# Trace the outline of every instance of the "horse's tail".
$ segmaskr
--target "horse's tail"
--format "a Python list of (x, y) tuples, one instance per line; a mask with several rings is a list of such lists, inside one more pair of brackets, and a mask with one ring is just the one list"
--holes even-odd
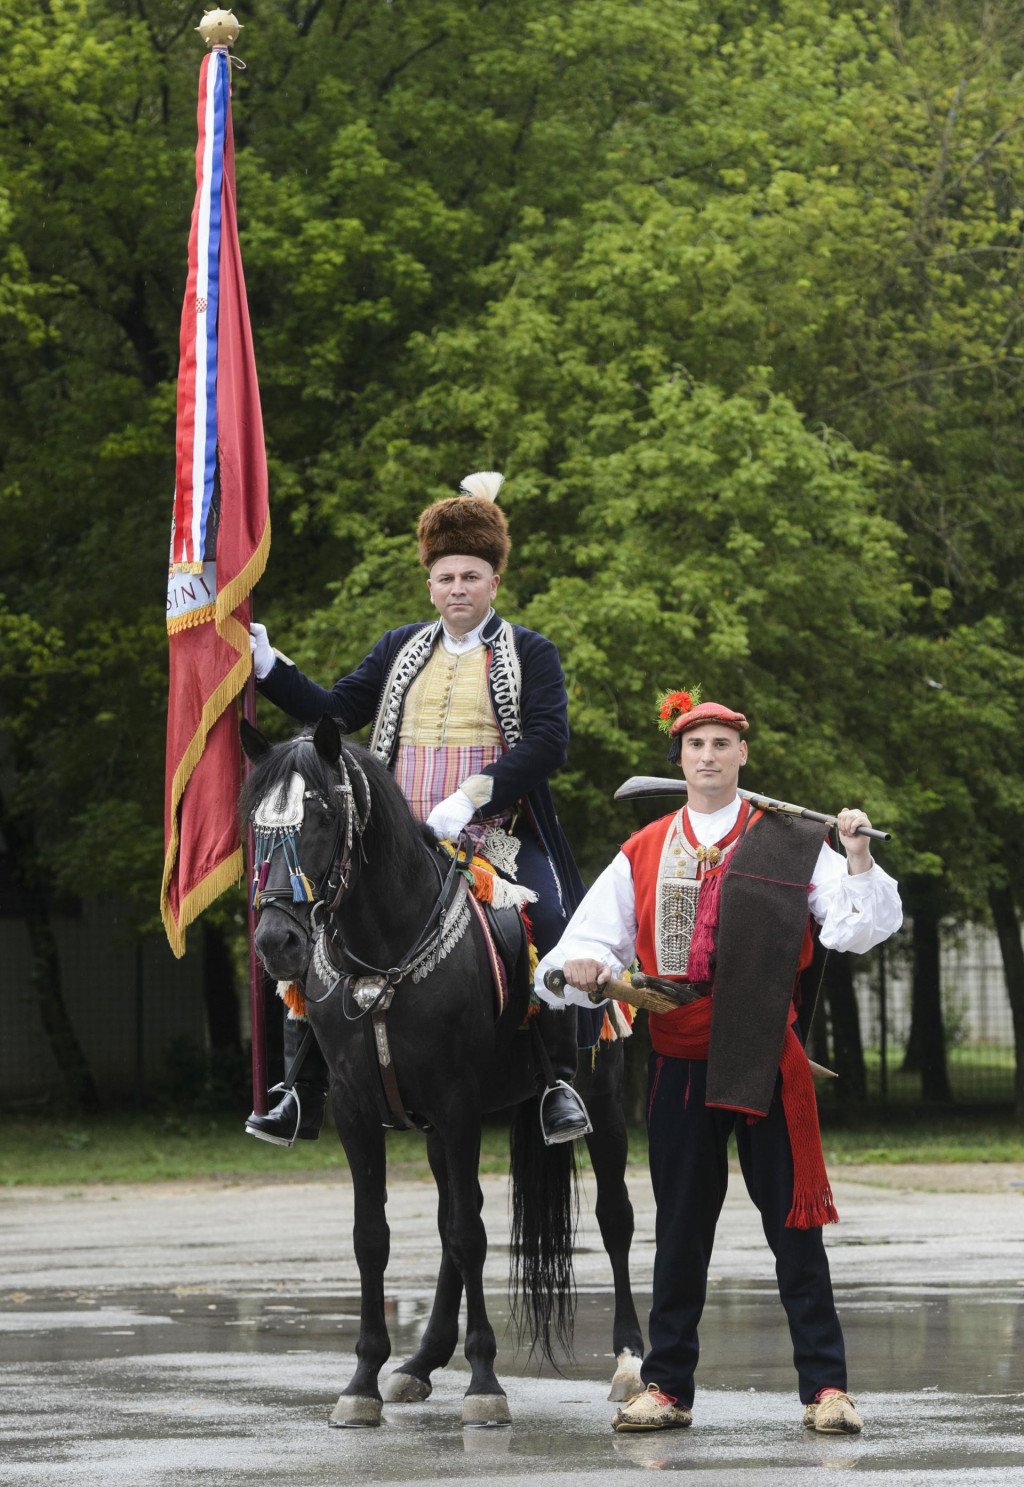
[(549, 1146), (544, 1143), (535, 1099), (519, 1105), (511, 1127), (510, 1252), (509, 1300), (511, 1329), (518, 1345), (529, 1339), (531, 1353), (538, 1348), (554, 1364), (553, 1348), (556, 1343), (565, 1355), (572, 1358), (576, 1292), (573, 1264), (573, 1247), (578, 1221), (579, 1208), (574, 1144), (570, 1142)]

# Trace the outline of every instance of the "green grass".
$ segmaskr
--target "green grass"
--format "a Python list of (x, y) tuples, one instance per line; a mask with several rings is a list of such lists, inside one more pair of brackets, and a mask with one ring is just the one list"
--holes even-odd
[[(974, 1044), (954, 1047), (947, 1051), (947, 1070), (954, 1099), (959, 1103), (984, 1102), (990, 1105), (1004, 1104), (1013, 1106), (1015, 1063), (1013, 1048)], [(914, 1106), (920, 1104), (920, 1076), (916, 1073), (901, 1073), (900, 1068), (903, 1057), (902, 1048), (891, 1048), (887, 1060), (887, 1098), (890, 1105)], [(881, 1096), (881, 1069), (878, 1049), (867, 1049), (864, 1054), (869, 1096), (875, 1101)]]
[(997, 1116), (965, 1113), (958, 1116), (925, 1116), (918, 1113), (911, 1119), (892, 1116), (883, 1123), (876, 1118), (869, 1123), (839, 1126), (823, 1121), (822, 1136), (824, 1154), (830, 1167), (855, 1164), (1024, 1162), (1024, 1129), (1004, 1114)]
[[(219, 1114), (178, 1118), (151, 1114), (134, 1113), (77, 1120), (40, 1116), (5, 1116), (3, 1141), (0, 1145), (0, 1185), (8, 1187), (31, 1184), (79, 1187), (94, 1183), (138, 1183), (167, 1181), (348, 1180), (348, 1168), (339, 1143), (329, 1127), (317, 1143), (301, 1143), (291, 1152), (244, 1136), (241, 1116)], [(879, 1118), (836, 1121), (823, 1117), (823, 1143), (828, 1164), (1024, 1161), (1024, 1131), (1006, 1115), (990, 1116), (969, 1112), (927, 1118), (902, 1112)], [(430, 1178), (423, 1139), (416, 1133), (389, 1134), (389, 1173), (393, 1180)], [(481, 1171), (507, 1171), (508, 1136), (504, 1128), (489, 1125), (483, 1132)], [(645, 1133), (639, 1126), (630, 1132), (630, 1158), (637, 1164), (645, 1162)]]
[[(243, 1133), (243, 1116), (218, 1114), (175, 1117), (133, 1113), (120, 1116), (104, 1115), (77, 1120), (42, 1117), (6, 1117), (0, 1155), (0, 1185), (86, 1185), (92, 1183), (136, 1183), (184, 1180), (286, 1180), (348, 1179), (348, 1167), (340, 1144), (329, 1124), (317, 1142), (301, 1142), (289, 1150), (254, 1139)], [(430, 1178), (423, 1139), (413, 1132), (389, 1135), (389, 1168), (395, 1178)], [(507, 1135), (503, 1130), (486, 1131), (481, 1164), (483, 1171), (501, 1171), (507, 1166)]]

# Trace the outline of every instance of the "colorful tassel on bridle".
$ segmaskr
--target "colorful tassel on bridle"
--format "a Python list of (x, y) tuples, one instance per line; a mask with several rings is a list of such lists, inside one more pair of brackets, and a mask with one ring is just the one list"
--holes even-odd
[(260, 896), (266, 885), (270, 865), (269, 858), (265, 858), (261, 861), (256, 862), (251, 894), (251, 905), (254, 909), (259, 907)]
[(293, 902), (297, 903), (312, 902), (314, 898), (314, 891), (307, 877), (300, 871), (289, 874), (292, 887)]

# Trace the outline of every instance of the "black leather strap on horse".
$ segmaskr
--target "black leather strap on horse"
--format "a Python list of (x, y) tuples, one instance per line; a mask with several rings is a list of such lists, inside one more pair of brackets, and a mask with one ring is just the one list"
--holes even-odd
[(539, 1027), (536, 1018), (531, 1018), (529, 1022), (529, 1030), (532, 1041), (533, 1052), (540, 1068), (545, 1088), (550, 1089), (558, 1085), (559, 1081), (555, 1073), (550, 1056)]
[(767, 814), (739, 842), (722, 883), (716, 950), (713, 1007), (706, 1095), (707, 1104), (766, 1114), (773, 1096), (808, 916), (808, 887), (825, 835), (820, 824)]
[[(341, 949), (342, 960), (365, 974), (359, 977), (350, 969), (343, 970), (327, 995), (339, 984), (342, 988), (342, 1007), (349, 1020), (362, 1020), (369, 1061), (377, 1065), (380, 1078), (374, 1088), (382, 1124), (389, 1128), (431, 1130), (429, 1123), (406, 1111), (399, 1089), (387, 1032), (386, 1015), (398, 985), (430, 950), (443, 933), (443, 918), (463, 880), (460, 874), (471, 858), (471, 844), (469, 852), (456, 851), (445, 874), (435, 860), (439, 881), (439, 893), (426, 924), (414, 944), (398, 965), (385, 970), (365, 962), (348, 947)], [(380, 979), (380, 990), (374, 1001), (354, 1016), (347, 1010), (353, 983), (367, 976)], [(323, 945), (331, 965), (330, 944), (325, 930)]]
[(424, 1132), (431, 1130), (429, 1123), (407, 1113), (399, 1089), (386, 1028), (386, 1013), (394, 994), (394, 987), (389, 987), (377, 1006), (363, 1021), (368, 1058), (378, 1069), (379, 1079), (375, 1087), (375, 1095), (382, 1124), (387, 1128), (415, 1129)]
[(434, 860), (440, 884), (439, 893), (427, 921), (414, 944), (404, 955), (398, 965), (387, 969), (374, 966), (363, 960), (348, 947), (342, 949), (343, 960), (357, 967), (362, 973), (385, 978), (392, 986), (396, 986), (408, 973), (413, 964), (427, 954), (442, 932), (442, 919), (462, 881), (460, 874), (471, 860), (472, 846), (470, 842), (468, 852), (463, 853), (461, 845), (451, 859), (446, 872), (442, 874), (438, 863)]
[(289, 1091), (293, 1089), (314, 1041), (315, 1035), (311, 1026), (307, 1024), (303, 1037), (295, 1054), (287, 1070), (281, 1087)]

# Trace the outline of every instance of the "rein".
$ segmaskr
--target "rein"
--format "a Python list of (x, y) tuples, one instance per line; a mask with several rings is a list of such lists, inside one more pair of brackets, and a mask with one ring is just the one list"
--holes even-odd
[[(452, 907), (455, 893), (462, 882), (458, 874), (468, 866), (469, 857), (456, 852), (443, 878), (435, 857), (430, 859), (439, 881), (439, 892), (426, 923), (411, 947), (400, 959), (398, 964), (386, 969), (365, 961), (345, 945), (339, 947), (341, 957), (363, 973), (359, 978), (343, 964), (340, 968), (333, 962), (328, 932), (335, 934), (334, 926), (325, 924), (317, 932), (314, 943), (315, 968), (326, 988), (323, 996), (318, 998), (307, 997), (314, 1005), (322, 1003), (341, 985), (343, 993), (343, 1011), (348, 1020), (356, 1021), (374, 1009), (389, 987), (392, 991), (429, 959), (438, 946), (444, 931), (443, 919), (447, 910)], [(365, 990), (351, 991), (353, 983), (362, 980), (380, 982), (380, 990), (371, 1003)], [(361, 1009), (353, 1015), (344, 1004), (347, 993)], [(334, 975), (329, 985), (328, 975)]]

